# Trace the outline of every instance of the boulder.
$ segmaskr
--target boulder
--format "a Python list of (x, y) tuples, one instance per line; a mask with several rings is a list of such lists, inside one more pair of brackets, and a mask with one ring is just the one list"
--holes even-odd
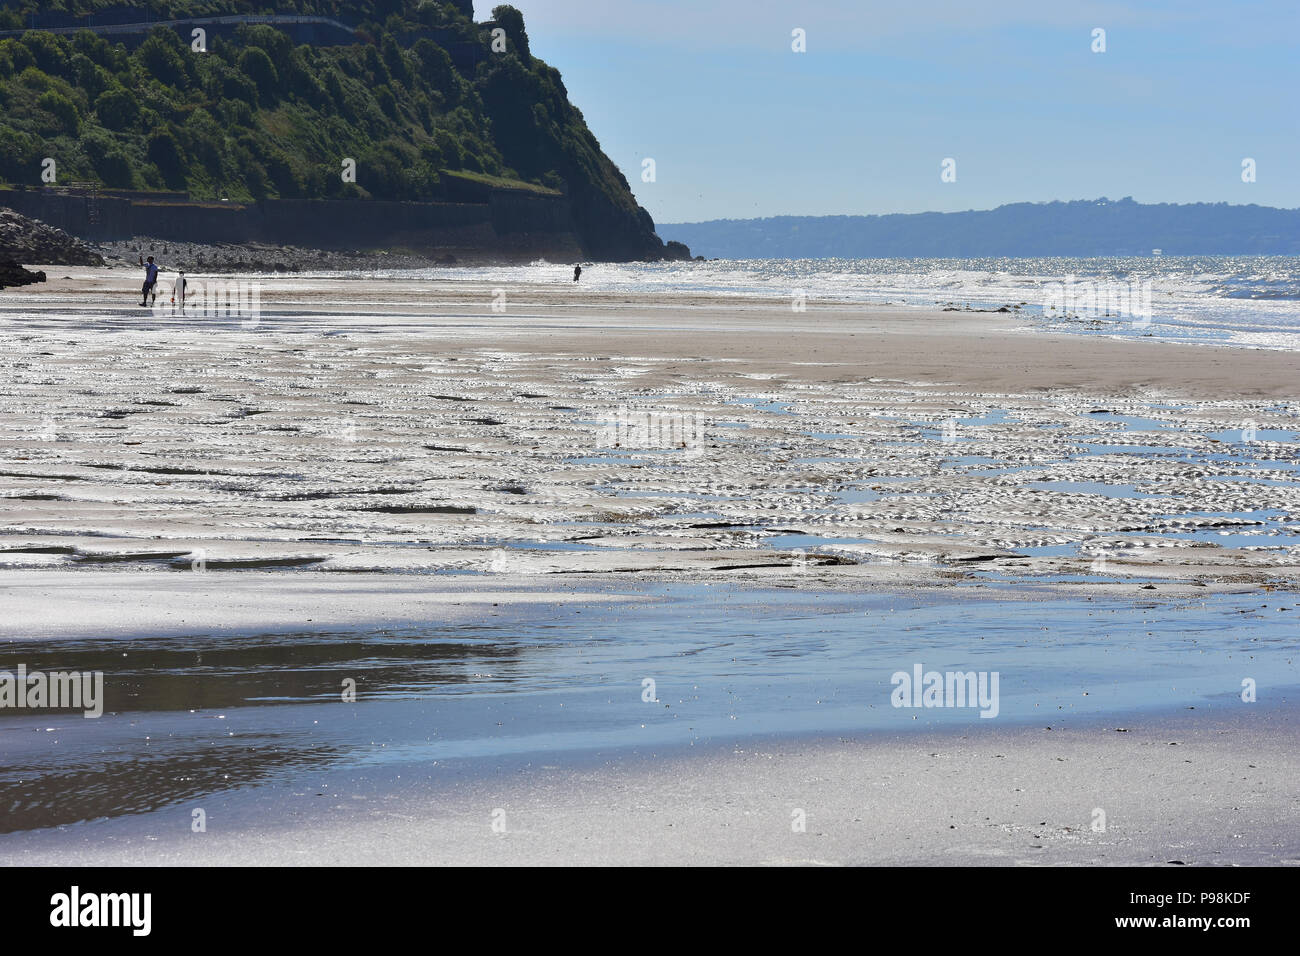
[(46, 276), (43, 271), (31, 272), (12, 260), (0, 258), (0, 290), (7, 287), (20, 286), (46, 281)]

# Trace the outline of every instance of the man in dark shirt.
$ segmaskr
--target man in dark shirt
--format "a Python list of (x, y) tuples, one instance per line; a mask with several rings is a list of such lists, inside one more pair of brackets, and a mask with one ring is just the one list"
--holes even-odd
[(142, 289), (142, 307), (148, 307), (156, 297), (155, 289), (157, 281), (159, 269), (155, 263), (154, 256), (149, 256), (146, 263), (142, 258), (139, 264), (145, 268), (145, 279)]

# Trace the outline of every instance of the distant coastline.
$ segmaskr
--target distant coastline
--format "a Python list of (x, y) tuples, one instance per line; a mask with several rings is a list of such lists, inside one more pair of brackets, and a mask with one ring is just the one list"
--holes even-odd
[(1172, 204), (1142, 204), (1128, 197), (1118, 200), (1101, 199), (1006, 204), (991, 210), (880, 215), (792, 216), (657, 225), (663, 239), (680, 241), (706, 257), (746, 259), (777, 258), (982, 257), (1087, 257), (1173, 255), (1300, 255), (1300, 210), (1221, 203)]

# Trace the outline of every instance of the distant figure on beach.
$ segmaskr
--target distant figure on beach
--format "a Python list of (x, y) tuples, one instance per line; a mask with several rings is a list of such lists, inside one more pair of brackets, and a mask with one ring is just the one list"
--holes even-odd
[(175, 284), (172, 302), (182, 312), (184, 311), (185, 295), (187, 285), (184, 272), (180, 271)]
[(575, 265), (573, 280), (574, 282), (578, 282), (582, 271), (580, 265)]
[(147, 262), (141, 258), (139, 264), (145, 268), (145, 279), (142, 289), (142, 307), (148, 307), (156, 297), (155, 289), (157, 281), (159, 268), (155, 263), (154, 256), (149, 256)]

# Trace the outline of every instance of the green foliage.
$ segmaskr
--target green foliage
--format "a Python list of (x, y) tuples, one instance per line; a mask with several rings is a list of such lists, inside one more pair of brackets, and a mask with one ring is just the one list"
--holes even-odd
[(89, 30), (82, 30), (75, 34), (72, 41), (73, 50), (86, 57), (98, 65), (107, 69), (112, 67), (113, 63), (112, 49), (108, 41)]
[(269, 55), (260, 47), (250, 47), (241, 54), (238, 61), (240, 73), (256, 87), (260, 100), (269, 103), (275, 99), (280, 82), (279, 75)]
[(112, 150), (94, 165), (95, 170), (105, 185), (114, 188), (130, 189), (136, 186), (134, 168), (125, 154), (118, 150)]
[(109, 130), (124, 131), (131, 129), (136, 124), (139, 114), (139, 101), (133, 92), (116, 85), (108, 89), (94, 101), (94, 111), (100, 123)]
[(162, 27), (157, 27), (135, 53), (134, 58), (149, 75), (166, 86), (184, 88), (188, 83), (187, 62), (181, 51), (185, 49), (181, 44), (178, 35), (172, 30)]
[[(493, 20), (507, 32), (508, 53), (490, 53), (488, 32), (473, 22), (471, 0), (295, 0), (269, 5), (236, 0), (140, 0), (155, 20), (252, 12), (328, 16), (359, 25), (355, 45), (296, 47), (288, 32), (263, 23), (210, 32), (207, 54), (191, 50), (188, 34), (158, 25), (135, 47), (85, 31), (57, 35), (38, 30), (0, 41), (0, 181), (37, 183), (41, 157), (55, 157), (61, 178), (97, 179), (114, 187), (186, 189), (198, 198), (333, 197), (434, 200), (466, 195), (465, 189), (510, 188), (569, 195), (578, 232), (593, 242), (615, 240), (620, 254), (643, 255), (661, 249), (651, 222), (572, 104), (557, 71), (532, 56), (522, 14), (512, 5), (494, 7)], [(123, 0), (0, 0), (0, 28), (22, 28), (31, 12), (46, 20), (61, 13), (74, 23), (99, 10), (123, 6)], [(357, 159), (357, 183), (344, 183), (339, 174), (344, 157)]]
[(422, 38), (414, 45), (413, 52), (418, 63), (419, 76), (430, 89), (443, 94), (444, 102), (454, 102), (459, 99), (461, 82), (450, 57), (444, 49), (434, 44), (426, 38)]
[(54, 75), (62, 75), (68, 68), (67, 40), (49, 33), (37, 31), (27, 33), (21, 39), (21, 43), (31, 52), (33, 64), (43, 72)]
[(168, 127), (152, 132), (147, 140), (146, 151), (146, 158), (156, 166), (168, 186), (174, 188), (183, 188), (186, 177), (186, 158), (175, 134)]
[(11, 39), (0, 41), (0, 46), (11, 63), (13, 72), (20, 72), (30, 66), (35, 66), (35, 59), (27, 45), (17, 40)]
[(112, 81), (111, 77), (105, 69), (94, 62), (90, 57), (78, 52), (72, 56), (70, 65), (74, 83), (77, 89), (84, 93), (88, 101), (93, 101), (108, 88)]
[(53, 90), (49, 90), (40, 96), (37, 101), (37, 106), (52, 116), (56, 122), (55, 131), (76, 135), (80, 127), (80, 116), (76, 106), (67, 96)]
[(505, 31), (508, 39), (523, 62), (528, 65), (532, 59), (522, 13), (514, 7), (509, 5), (500, 5), (492, 9), (492, 17)]
[(0, 177), (12, 182), (35, 182), (38, 176), (40, 159), (45, 155), (43, 143), (39, 138), (22, 132), (16, 132), (11, 135), (0, 136)]

